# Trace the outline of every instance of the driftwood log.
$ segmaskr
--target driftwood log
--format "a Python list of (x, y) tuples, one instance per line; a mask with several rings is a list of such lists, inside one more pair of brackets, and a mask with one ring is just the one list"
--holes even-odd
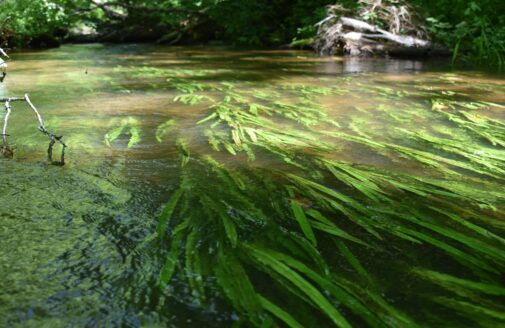
[[(38, 124), (38, 130), (50, 138), (50, 141), (47, 152), (49, 161), (53, 164), (60, 165), (65, 165), (65, 149), (67, 146), (63, 141), (61, 136), (56, 135), (47, 130), (41, 115), (30, 99), (28, 94), (26, 94), (22, 97), (16, 97), (0, 98), (0, 103), (4, 103), (4, 108), (6, 112), (4, 118), (4, 122), (2, 130), (2, 144), (0, 147), (0, 152), (4, 157), (9, 158), (13, 157), (13, 151), (8, 144), (8, 136), (7, 132), (9, 120), (12, 113), (12, 108), (11, 103), (16, 102), (26, 102), (26, 103), (34, 113)], [(53, 161), (53, 147), (56, 142), (60, 143), (62, 146), (60, 161)], [(2, 75), (0, 78), (0, 83), (4, 81), (6, 75), (7, 75), (6, 71), (7, 65), (4, 60), (0, 56), (0, 68)], [(5, 51), (0, 47), (0, 55), (7, 59), (9, 58)]]
[(395, 34), (360, 20), (347, 17), (338, 17), (335, 15), (330, 15), (326, 18), (315, 25), (318, 27), (318, 32), (315, 42), (316, 51), (321, 55), (330, 55), (341, 54), (353, 56), (392, 55), (404, 55), (417, 56), (429, 54), (433, 49), (431, 41), (408, 35)]

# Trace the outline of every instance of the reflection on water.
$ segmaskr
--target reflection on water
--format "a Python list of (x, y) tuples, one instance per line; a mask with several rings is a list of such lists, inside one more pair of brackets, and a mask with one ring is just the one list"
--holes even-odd
[[(447, 191), (440, 192), (440, 198), (451, 192), (484, 208), (494, 208), (492, 219), (503, 218), (503, 193), (498, 189), (505, 175), (505, 158), (499, 135), (489, 135), (490, 131), (499, 131), (505, 120), (505, 79), (482, 72), (448, 72), (443, 64), (408, 60), (319, 58), (302, 51), (235, 51), (222, 48), (80, 45), (45, 51), (14, 53), (7, 81), (0, 85), (0, 97), (28, 94), (44, 116), (48, 129), (59, 132), (68, 145), (68, 164), (61, 169), (44, 164), (47, 140), (38, 132), (35, 120), (24, 104), (15, 104), (10, 126), (10, 141), (16, 149), (14, 161), (0, 160), (0, 220), (2, 224), (0, 235), (0, 314), (6, 326), (110, 326), (227, 326), (234, 322), (247, 321), (238, 307), (217, 296), (223, 285), (219, 270), (203, 278), (210, 298), (202, 302), (197, 279), (175, 274), (167, 290), (159, 289), (160, 270), (166, 267), (167, 247), (154, 234), (160, 209), (182, 182), (192, 186), (190, 192), (218, 196), (229, 186), (211, 176), (221, 168), (201, 169), (209, 154), (232, 170), (249, 176), (230, 175), (235, 184), (257, 186), (263, 171), (300, 172), (307, 163), (302, 157), (315, 158), (318, 164), (342, 162), (412, 175), (434, 187), (444, 177)], [(338, 223), (373, 245), (369, 250), (356, 250), (366, 268), (376, 276), (387, 300), (420, 322), (461, 322), (457, 315), (441, 314), (430, 305), (418, 312), (419, 301), (411, 296), (419, 291), (419, 281), (400, 290), (395, 281), (408, 284), (408, 270), (387, 268), (367, 253), (376, 252), (398, 266), (419, 266), (431, 261), (429, 269), (442, 270), (443, 250), (422, 248), (417, 255), (402, 254), (402, 248), (411, 249), (411, 243), (385, 239), (395, 245), (379, 252), (380, 244), (347, 223)], [(365, 171), (352, 177), (363, 182), (362, 192), (372, 199), (381, 195), (369, 181), (378, 181), (384, 177)], [(282, 295), (264, 288), (269, 278), (259, 267), (249, 264), (254, 285), (275, 300)], [(303, 209), (314, 209), (315, 188), (308, 194), (298, 185), (292, 202), (302, 204)], [(255, 115), (263, 111), (267, 119), (259, 129), (251, 119), (235, 113), (233, 105)], [(192, 195), (194, 212), (214, 206), (211, 199)], [(360, 268), (341, 260), (329, 261), (332, 273), (341, 267), (351, 272)], [(322, 242), (318, 250), (326, 259), (334, 257), (335, 244)], [(295, 302), (287, 301), (283, 306), (287, 312), (312, 313)], [(333, 325), (324, 315), (314, 315), (305, 324)], [(231, 213), (235, 204), (251, 205), (240, 198), (221, 200)], [(268, 185), (249, 198), (251, 202), (264, 201)], [(235, 213), (237, 220), (254, 220), (256, 213)], [(276, 229), (267, 222), (246, 229), (248, 234), (257, 229)], [(484, 301), (498, 313), (504, 300)], [(448, 273), (458, 273), (457, 261), (445, 264)], [(363, 324), (363, 320), (342, 310), (352, 323)], [(314, 179), (328, 175), (320, 168), (310, 172)], [(208, 240), (202, 235), (196, 251), (201, 253)], [(254, 153), (247, 147), (246, 139), (261, 146)], [(350, 194), (350, 181), (335, 186)], [(187, 175), (181, 172), (181, 152), (183, 167), (191, 157)], [(233, 234), (227, 225), (225, 233), (233, 244)], [(217, 109), (218, 115), (196, 125)], [(296, 155), (291, 156), (280, 144), (295, 150)], [(493, 231), (499, 236), (503, 225), (496, 224)], [(228, 136), (230, 129), (248, 134)], [(391, 314), (394, 325), (406, 324)], [(497, 283), (496, 277), (488, 273), (489, 283)], [(258, 251), (245, 247), (243, 251), (254, 255)], [(351, 172), (353, 167), (341, 166), (342, 172)], [(398, 183), (394, 188), (413, 192)], [(263, 211), (277, 208), (264, 203)], [(434, 196), (416, 189), (413, 193)], [(393, 277), (394, 272), (401, 272), (404, 277)], [(337, 243), (340, 253), (347, 247)], [(476, 315), (479, 324), (488, 322)], [(223, 251), (229, 261), (235, 257)], [(401, 254), (402, 262), (392, 261)], [(212, 151), (213, 142), (220, 151)], [(232, 300), (231, 292), (223, 291)]]

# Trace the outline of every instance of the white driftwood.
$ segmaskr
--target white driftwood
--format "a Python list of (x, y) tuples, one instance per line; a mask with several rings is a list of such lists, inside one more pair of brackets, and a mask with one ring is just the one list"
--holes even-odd
[(346, 17), (341, 17), (331, 14), (328, 17), (316, 24), (319, 29), (315, 47), (318, 52), (323, 55), (333, 55), (337, 49), (341, 49), (343, 53), (352, 56), (358, 56), (380, 54), (384, 55), (393, 54), (424, 55), (430, 50), (432, 45), (429, 41), (408, 35), (398, 35), (385, 30), (379, 27), (357, 19)]
[(415, 46), (420, 47), (428, 47), (431, 42), (410, 36), (400, 35), (396, 35), (394, 34), (362, 21), (353, 18), (341, 17), (340, 21), (342, 25), (350, 27), (356, 30), (360, 30), (374, 32), (378, 34), (364, 34), (365, 37), (371, 39), (383, 39), (391, 41), (407, 47), (411, 47)]
[(329, 15), (329, 16), (319, 22), (314, 25), (315, 27), (319, 27), (321, 26), (332, 19), (336, 18), (336, 16), (334, 15)]
[(339, 20), (342, 24), (343, 25), (351, 27), (357, 30), (367, 31), (376, 32), (379, 28), (373, 26), (365, 22), (356, 19), (345, 17), (341, 17)]

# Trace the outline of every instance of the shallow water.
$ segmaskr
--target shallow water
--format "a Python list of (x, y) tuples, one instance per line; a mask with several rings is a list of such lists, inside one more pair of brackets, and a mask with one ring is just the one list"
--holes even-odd
[[(255, 325), (230, 298), (221, 281), (212, 274), (185, 279), (185, 274), (178, 274), (162, 289), (159, 280), (172, 237), (156, 235), (159, 212), (188, 174), (193, 184), (188, 191), (205, 194), (228, 207), (228, 211), (240, 211), (219, 182), (205, 159), (209, 154), (255, 190), (243, 191), (269, 218), (280, 199), (275, 199), (277, 191), (257, 188), (258, 179), (270, 179), (285, 193), (282, 173), (269, 177), (268, 172), (300, 173), (308, 159), (340, 161), (444, 184), (446, 189), (462, 197), (453, 201), (459, 205), (472, 195), (476, 205), (467, 204), (470, 211), (480, 207), (490, 220), (489, 230), (503, 238), (504, 209), (505, 151), (476, 132), (455, 124), (457, 118), (439, 112), (470, 110), (498, 126), (505, 124), (505, 77), (491, 72), (451, 70), (445, 63), (406, 60), (319, 58), (305, 51), (236, 51), (223, 48), (165, 47), (138, 45), (108, 46), (99, 44), (67, 46), (52, 50), (13, 53), (7, 78), (0, 86), (0, 97), (29, 94), (45, 120), (48, 129), (62, 135), (69, 146), (65, 167), (50, 166), (45, 160), (48, 141), (38, 130), (34, 117), (24, 104), (15, 103), (9, 127), (9, 141), (14, 150), (14, 160), (0, 159), (0, 325), (27, 327), (162, 327)], [(349, 221), (341, 226), (375, 246), (371, 248), (352, 248), (364, 267), (373, 277), (378, 292), (388, 303), (421, 325), (462, 325), (473, 315), (472, 324), (490, 327), (505, 318), (473, 308), (446, 309), (427, 301), (432, 296), (452, 298), (442, 287), (412, 278), (411, 268), (421, 267), (503, 287), (503, 262), (482, 256), (483, 261), (495, 261), (498, 273), (481, 274), (462, 267), (436, 246), (418, 245), (386, 235), (381, 241), (373, 239)], [(232, 152), (222, 143), (219, 152), (210, 149), (207, 122), (195, 124), (212, 113), (218, 102), (250, 109), (250, 104), (278, 107), (280, 111), (266, 116), (278, 130), (308, 133), (307, 144), (289, 144), (295, 157), (273, 152), (270, 144), (255, 151), (254, 160), (231, 140)], [(336, 323), (313, 309), (310, 300), (305, 306), (283, 299), (283, 288), (269, 290), (270, 277), (249, 265), (247, 270), (255, 287), (306, 326), (332, 326)], [(355, 266), (338, 257), (335, 244), (321, 236), (317, 251), (328, 261), (331, 274), (344, 275), (348, 281), (360, 280)], [(205, 247), (213, 235), (212, 227), (202, 226), (196, 247), (204, 263), (215, 255)], [(327, 185), (354, 198), (356, 191), (342, 182), (334, 183), (321, 168), (308, 171), (314, 179), (324, 177)], [(498, 314), (505, 306), (504, 293), (467, 299), (481, 300)], [(253, 240), (255, 233), (276, 230), (267, 221), (239, 231), (240, 239)], [(440, 156), (430, 165), (390, 145), (402, 146)], [(316, 201), (300, 191), (294, 198), (306, 209), (317, 208)], [(277, 223), (283, 230), (304, 237), (297, 225)], [(451, 147), (421, 138), (426, 135), (456, 142)], [(341, 309), (347, 319), (358, 327), (364, 323), (348, 310)], [(388, 145), (383, 151), (349, 136)], [(189, 153), (189, 165), (181, 168), (180, 147)], [(406, 195), (403, 206), (417, 207), (420, 200)], [(195, 292), (203, 278), (207, 299)], [(386, 316), (382, 322), (392, 326), (406, 325)], [(215, 133), (228, 133), (230, 126), (217, 125)], [(309, 117), (297, 114), (299, 108), (317, 113)], [(188, 204), (198, 214), (204, 201)], [(435, 165), (442, 159), (455, 160), (442, 168)], [(504, 251), (504, 244), (497, 242), (493, 249)], [(165, 134), (160, 126), (169, 120)], [(362, 203), (374, 212), (373, 203)], [(479, 152), (492, 154), (483, 160)], [(332, 305), (340, 309), (339, 301), (332, 300)], [(240, 250), (230, 250), (240, 259)], [(225, 247), (218, 241), (215, 248)]]

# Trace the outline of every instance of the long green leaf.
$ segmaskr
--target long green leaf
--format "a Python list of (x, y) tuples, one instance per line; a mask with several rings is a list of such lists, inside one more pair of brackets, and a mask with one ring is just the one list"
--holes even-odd
[[(291, 209), (295, 218), (297, 221), (302, 231), (311, 243), (315, 246), (317, 245), (317, 241), (311, 226), (307, 218), (303, 209), (300, 205), (295, 199), (291, 199), (290, 202)], [(289, 195), (293, 198), (294, 194), (292, 188), (288, 188)]]
[(158, 220), (157, 230), (158, 236), (162, 237), (165, 233), (168, 226), (168, 223), (176, 207), (179, 200), (183, 193), (183, 189), (179, 188), (178, 190), (174, 192), (162, 211)]
[(279, 262), (267, 252), (255, 247), (251, 245), (243, 244), (244, 249), (260, 263), (270, 268), (290, 281), (301, 291), (319, 307), (321, 311), (327, 315), (338, 327), (343, 327), (350, 328), (351, 326), (347, 321), (323, 295), (310, 283), (297, 273), (284, 264)]
[(264, 297), (260, 295), (258, 295), (258, 297), (263, 308), (284, 322), (288, 327), (295, 328), (304, 328), (304, 326), (297, 322), (290, 314), (279, 307)]

